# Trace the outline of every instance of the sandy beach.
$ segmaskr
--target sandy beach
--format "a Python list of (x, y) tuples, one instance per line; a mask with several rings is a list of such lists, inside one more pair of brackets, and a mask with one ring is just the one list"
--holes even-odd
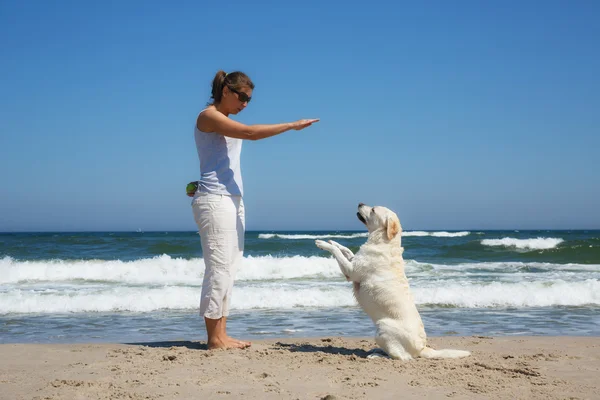
[(472, 357), (456, 360), (432, 360), (418, 359), (408, 362), (385, 359), (366, 359), (367, 351), (375, 346), (372, 339), (330, 337), (326, 338), (266, 340), (255, 342), (251, 348), (244, 350), (207, 351), (204, 342), (185, 341), (121, 344), (8, 344), (0, 345), (0, 399), (57, 399), (364, 399), (421, 398), (438, 399), (600, 399), (600, 337), (488, 337), (472, 336), (468, 337), (434, 337), (429, 340), (432, 347), (466, 349), (472, 352)]

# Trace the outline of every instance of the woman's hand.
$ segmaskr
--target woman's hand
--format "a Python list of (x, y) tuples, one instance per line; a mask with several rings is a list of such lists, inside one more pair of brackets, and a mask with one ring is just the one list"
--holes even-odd
[(318, 119), (303, 119), (292, 123), (292, 129), (297, 130), (301, 130), (312, 125), (312, 124), (317, 122), (320, 120)]

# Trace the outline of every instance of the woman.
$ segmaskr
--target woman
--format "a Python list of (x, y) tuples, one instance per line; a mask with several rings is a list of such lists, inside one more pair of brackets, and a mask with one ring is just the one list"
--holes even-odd
[(230, 119), (228, 115), (240, 113), (250, 102), (254, 85), (248, 76), (241, 72), (226, 73), (220, 70), (214, 78), (212, 86), (212, 103), (198, 114), (195, 130), (195, 140), (200, 163), (201, 178), (192, 203), (194, 217), (199, 229), (204, 261), (206, 265), (200, 303), (200, 314), (204, 317), (208, 338), (208, 348), (246, 348), (250, 343), (230, 338), (226, 332), (226, 320), (228, 315), (234, 278), (243, 255), (244, 243), (245, 221), (242, 180), (240, 166), (240, 156), (243, 140), (258, 140), (268, 138), (290, 130), (301, 130), (315, 123), (319, 119), (307, 119), (289, 123), (262, 125), (246, 125)]

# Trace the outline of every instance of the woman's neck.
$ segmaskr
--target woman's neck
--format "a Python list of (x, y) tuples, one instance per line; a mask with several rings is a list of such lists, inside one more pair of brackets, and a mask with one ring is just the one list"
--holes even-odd
[(224, 109), (223, 105), (220, 103), (216, 103), (212, 105), (216, 108), (216, 110), (220, 112), (226, 116), (230, 115), (228, 111)]

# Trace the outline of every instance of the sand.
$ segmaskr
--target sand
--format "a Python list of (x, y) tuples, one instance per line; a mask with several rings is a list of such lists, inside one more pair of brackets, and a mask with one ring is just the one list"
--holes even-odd
[(456, 399), (600, 399), (600, 337), (439, 337), (428, 339), (433, 348), (467, 349), (473, 353), (472, 357), (456, 360), (432, 360), (418, 359), (408, 362), (386, 359), (366, 359), (367, 351), (376, 346), (372, 339), (330, 338), (265, 340), (254, 342), (251, 348), (244, 350), (206, 351), (205, 343), (189, 341), (130, 344), (0, 344), (0, 399), (271, 399), (393, 399), (406, 398)]

